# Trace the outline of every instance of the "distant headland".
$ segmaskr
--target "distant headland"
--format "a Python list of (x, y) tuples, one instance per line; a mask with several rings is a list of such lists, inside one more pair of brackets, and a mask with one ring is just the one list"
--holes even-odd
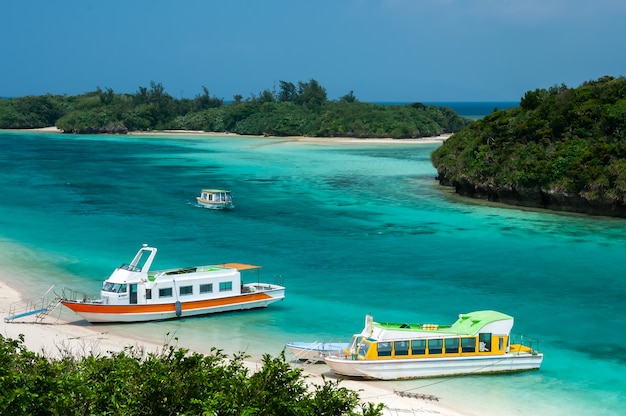
[(431, 154), (431, 158), (441, 184), (454, 187), (458, 194), (507, 204), (555, 210), (626, 218), (626, 78), (606, 76), (599, 79), (586, 82), (577, 88), (569, 88), (564, 85), (527, 92), (517, 108), (494, 112), (453, 135)]
[(360, 102), (351, 91), (337, 100), (328, 100), (325, 88), (312, 79), (308, 82), (293, 83), (280, 80), (279, 90), (265, 90), (246, 99), (237, 94), (227, 105), (222, 98), (212, 97), (206, 87), (192, 99), (177, 99), (168, 94), (160, 83), (151, 82), (150, 87), (139, 87), (135, 94), (119, 94), (110, 89), (102, 89), (76, 96), (54, 95), (30, 96), (0, 100), (0, 129), (30, 129), (54, 126), (66, 133), (103, 134), (126, 134), (130, 132), (180, 130), (216, 132), (258, 136), (290, 136), (406, 139), (437, 136), (457, 132), (471, 124), (473, 120), (461, 116), (450, 108), (419, 103), (400, 105), (382, 105)]

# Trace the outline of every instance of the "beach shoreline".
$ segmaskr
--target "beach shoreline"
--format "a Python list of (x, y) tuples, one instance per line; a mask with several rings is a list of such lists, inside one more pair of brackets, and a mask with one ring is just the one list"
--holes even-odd
[[(147, 353), (160, 353), (168, 344), (178, 348), (184, 348), (184, 340), (167, 341), (168, 334), (163, 334), (165, 341), (161, 344), (144, 340), (130, 334), (124, 337), (109, 333), (106, 326), (91, 324), (78, 318), (75, 322), (54, 312), (37, 322), (33, 317), (27, 317), (10, 322), (5, 321), (11, 305), (32, 298), (33, 293), (22, 293), (8, 282), (16, 280), (15, 271), (6, 269), (5, 265), (0, 264), (0, 312), (2, 316), (0, 332), (4, 337), (16, 340), (23, 335), (24, 346), (33, 352), (38, 353), (50, 358), (58, 358), (68, 353), (75, 356), (84, 356), (89, 355), (100, 356), (130, 348)], [(459, 416), (468, 415), (447, 407), (442, 403), (418, 396), (413, 397), (409, 394), (400, 396), (391, 387), (387, 388), (364, 381), (347, 379), (341, 381), (340, 385), (359, 393), (362, 402), (381, 403), (385, 405), (384, 415), (412, 414), (417, 415), (423, 414), (449, 416)], [(326, 374), (329, 370), (325, 364), (307, 365), (291, 362), (293, 366), (302, 369), (308, 385), (324, 385), (323, 376), (327, 379), (336, 377)], [(249, 357), (244, 364), (252, 371), (258, 371), (262, 366), (262, 357)], [(234, 351), (224, 351), (227, 355), (237, 353)], [(61, 304), (56, 308), (64, 308)]]
[[(274, 139), (284, 141), (317, 144), (436, 144), (441, 143), (448, 139), (452, 134), (444, 134), (419, 138), (409, 139), (375, 138), (326, 137), (296, 136), (250, 136), (224, 132), (208, 132), (192, 130), (164, 130), (160, 131), (138, 131), (130, 132), (125, 136), (139, 136), (198, 137), (245, 137), (253, 139), (264, 138)], [(53, 126), (49, 127), (32, 129), (11, 129), (5, 131), (54, 133), (65, 134), (60, 130)], [(122, 137), (125, 135), (118, 135)]]

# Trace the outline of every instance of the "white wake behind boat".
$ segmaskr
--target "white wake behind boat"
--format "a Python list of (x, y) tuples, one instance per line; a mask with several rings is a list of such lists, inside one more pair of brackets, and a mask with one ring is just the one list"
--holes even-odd
[(297, 360), (315, 363), (324, 361), (324, 357), (332, 354), (336, 354), (348, 348), (349, 343), (325, 342), (291, 342), (286, 344), (286, 346), (292, 353)]
[[(157, 252), (156, 248), (144, 245), (129, 264), (123, 264), (117, 268), (103, 284), (99, 299), (89, 299), (74, 292), (69, 295), (63, 290), (61, 303), (89, 322), (135, 322), (159, 320), (265, 307), (284, 298), (286, 289), (282, 285), (258, 282), (258, 273), (261, 267), (247, 264), (235, 263), (177, 268), (153, 271), (149, 269)], [(246, 283), (241, 273), (254, 274), (246, 277)], [(256, 274), (257, 282), (252, 281)]]
[(340, 353), (327, 356), (323, 359), (337, 375), (371, 379), (389, 380), (474, 374), (513, 372), (539, 369), (543, 359), (543, 354), (537, 351), (537, 340), (520, 336), (519, 342), (512, 342), (513, 317), (499, 312), (486, 310), (459, 315), (458, 321), (450, 325), (394, 323), (384, 323), (374, 322), (372, 316), (366, 316), (365, 326), (361, 333), (353, 336), (348, 348)]

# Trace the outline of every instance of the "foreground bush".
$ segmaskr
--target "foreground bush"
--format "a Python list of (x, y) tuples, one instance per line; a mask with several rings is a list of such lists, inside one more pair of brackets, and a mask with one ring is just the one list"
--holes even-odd
[(18, 341), (0, 336), (0, 414), (21, 415), (243, 415), (356, 415), (373, 416), (382, 414), (383, 404), (360, 403), (357, 393), (339, 386), (339, 382), (323, 380), (323, 385), (308, 385), (300, 369), (290, 368), (283, 353), (275, 359), (265, 354), (262, 368), (253, 374), (244, 364), (245, 355), (238, 354), (229, 359), (219, 350), (213, 348), (210, 355), (194, 353), (167, 345), (158, 353), (146, 353), (141, 349), (129, 347), (120, 352), (111, 352), (102, 355), (77, 357), (65, 350), (57, 360), (26, 350), (21, 335)]

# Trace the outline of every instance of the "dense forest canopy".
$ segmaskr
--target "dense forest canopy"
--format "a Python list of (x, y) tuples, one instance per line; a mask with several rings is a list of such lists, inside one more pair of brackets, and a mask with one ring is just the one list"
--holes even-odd
[(229, 132), (246, 135), (341, 137), (367, 138), (371, 137), (416, 138), (456, 132), (472, 123), (447, 107), (427, 106), (420, 103), (389, 106), (359, 102), (352, 91), (337, 100), (328, 100), (325, 88), (313, 80), (295, 83), (280, 81), (278, 90), (266, 90), (245, 100), (237, 94), (230, 103), (225, 104), (223, 99), (211, 96), (207, 87), (192, 99), (177, 99), (168, 94), (160, 83), (151, 82), (150, 87), (140, 87), (135, 94), (116, 94), (110, 89), (101, 89), (78, 96), (50, 95), (0, 99), (0, 129), (22, 129), (55, 126), (67, 133), (126, 133), (130, 131), (165, 130), (189, 130), (219, 132)]
[(586, 82), (578, 88), (569, 88), (564, 85), (527, 92), (521, 100), (518, 108), (494, 112), (449, 138), (431, 157), (442, 184), (454, 186), (459, 194), (519, 205), (585, 213), (626, 217), (626, 78), (606, 76), (599, 79)]

